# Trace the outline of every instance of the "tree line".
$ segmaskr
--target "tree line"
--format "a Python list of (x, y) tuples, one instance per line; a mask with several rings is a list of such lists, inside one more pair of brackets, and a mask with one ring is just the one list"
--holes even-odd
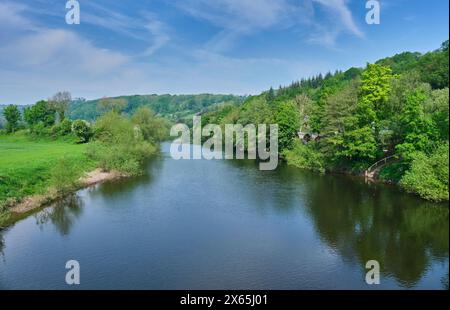
[(297, 81), (286, 87), (273, 88), (259, 95), (249, 97), (240, 105), (226, 104), (202, 116), (205, 123), (237, 123), (244, 124), (275, 123), (279, 125), (279, 141), (282, 157), (290, 164), (303, 168), (321, 171), (336, 171), (360, 174), (377, 161), (391, 156), (393, 159), (377, 171), (377, 177), (383, 180), (396, 183), (409, 191), (431, 200), (448, 200), (448, 137), (449, 123), (448, 40), (439, 49), (425, 54), (407, 52), (380, 60), (363, 68), (352, 68), (344, 72), (340, 71)]

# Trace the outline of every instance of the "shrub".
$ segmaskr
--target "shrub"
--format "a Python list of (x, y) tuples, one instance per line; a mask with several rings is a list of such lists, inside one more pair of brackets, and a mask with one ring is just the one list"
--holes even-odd
[(78, 168), (75, 162), (66, 157), (62, 157), (58, 162), (51, 172), (51, 183), (55, 188), (59, 194), (63, 195), (68, 193), (78, 186), (78, 180), (81, 175), (81, 169)]
[(30, 132), (32, 136), (40, 137), (44, 136), (48, 136), (51, 135), (51, 128), (47, 127), (46, 127), (44, 123), (37, 123), (37, 124), (30, 126)]
[(159, 142), (165, 139), (169, 136), (169, 127), (166, 121), (162, 118), (156, 117), (153, 111), (146, 107), (140, 106), (132, 116), (132, 122), (139, 127), (145, 140), (153, 142)]
[(321, 173), (325, 172), (325, 167), (324, 158), (322, 154), (318, 151), (313, 148), (313, 142), (307, 145), (298, 140), (296, 140), (293, 145), (293, 149), (284, 151), (283, 153), (289, 165), (295, 166), (299, 168), (307, 169), (321, 172)]
[(77, 120), (73, 122), (71, 130), (75, 135), (78, 139), (79, 144), (80, 143), (87, 143), (92, 136), (92, 131), (90, 125), (86, 121), (82, 120)]
[(95, 141), (88, 146), (87, 153), (88, 157), (98, 162), (100, 167), (106, 170), (115, 170), (132, 175), (136, 175), (142, 173), (142, 166), (146, 158), (147, 158), (156, 152), (156, 148), (152, 143), (145, 141), (141, 131), (136, 131), (135, 126), (130, 120), (122, 116), (114, 111), (107, 113), (97, 120), (94, 130), (95, 134)]
[(410, 170), (407, 171), (400, 181), (401, 186), (409, 192), (416, 193), (425, 199), (437, 201), (448, 200), (449, 198), (448, 184), (449, 166), (449, 147), (447, 143), (440, 146), (429, 156), (422, 152), (416, 152)]
[(72, 123), (69, 119), (65, 119), (58, 125), (59, 131), (59, 135), (63, 136), (66, 135), (70, 134), (72, 130)]

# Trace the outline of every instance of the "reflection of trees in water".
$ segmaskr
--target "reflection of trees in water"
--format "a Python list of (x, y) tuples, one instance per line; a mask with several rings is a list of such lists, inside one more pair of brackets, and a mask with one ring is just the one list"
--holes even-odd
[(366, 261), (373, 259), (379, 261), (383, 272), (386, 276), (391, 275), (402, 285), (406, 287), (412, 287), (419, 281), (427, 270), (432, 260), (445, 260), (448, 256), (449, 229), (448, 218), (448, 208), (427, 203), (415, 198), (381, 186), (370, 186), (339, 178), (328, 178), (308, 184), (308, 193), (309, 201), (307, 208), (313, 219), (317, 230), (324, 241), (337, 250), (347, 260), (357, 259), (363, 269)]
[[(397, 280), (403, 287), (413, 287), (424, 275), (433, 261), (448, 261), (449, 243), (449, 212), (448, 207), (425, 202), (411, 195), (405, 194), (394, 188), (378, 184), (366, 184), (362, 179), (343, 176), (320, 175), (281, 165), (273, 172), (258, 172), (255, 163), (247, 161), (228, 161), (230, 165), (246, 170), (242, 176), (248, 185), (245, 191), (250, 191), (255, 202), (260, 208), (272, 207), (279, 212), (291, 212), (303, 205), (314, 222), (315, 228), (322, 240), (340, 254), (344, 260), (360, 265), (365, 273), (365, 262), (374, 259), (380, 263), (384, 276), (390, 276)], [(441, 281), (448, 286), (448, 276)]]
[(3, 256), (4, 253), (3, 252), (5, 245), (4, 239), (2, 233), (0, 229), (0, 256)]
[(113, 181), (103, 183), (98, 188), (92, 188), (90, 194), (92, 197), (99, 196), (112, 199), (118, 196), (122, 196), (126, 193), (133, 191), (137, 186), (148, 186), (155, 179), (157, 175), (161, 170), (163, 163), (162, 157), (154, 156), (145, 163), (144, 173), (138, 176), (129, 178), (125, 178)]
[(447, 273), (441, 280), (441, 284), (442, 282), (443, 289), (448, 290), (449, 290), (449, 272), (447, 272)]
[(49, 222), (53, 224), (61, 235), (68, 235), (77, 218), (82, 214), (82, 201), (77, 195), (71, 195), (59, 201), (35, 215), (37, 220), (37, 224), (41, 226)]

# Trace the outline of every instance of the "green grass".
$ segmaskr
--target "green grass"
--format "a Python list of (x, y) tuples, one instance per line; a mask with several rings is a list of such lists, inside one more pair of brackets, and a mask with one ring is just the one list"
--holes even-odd
[(72, 172), (74, 167), (81, 172), (91, 170), (95, 167), (95, 163), (86, 157), (85, 152), (87, 145), (79, 145), (69, 141), (59, 140), (55, 141), (43, 139), (37, 140), (32, 140), (26, 136), (19, 133), (15, 135), (0, 136), (0, 206), (5, 205), (7, 201), (13, 200), (19, 201), (28, 195), (43, 194), (50, 188), (56, 185), (54, 176), (57, 168), (61, 169), (60, 161), (64, 160), (64, 163), (71, 166)]

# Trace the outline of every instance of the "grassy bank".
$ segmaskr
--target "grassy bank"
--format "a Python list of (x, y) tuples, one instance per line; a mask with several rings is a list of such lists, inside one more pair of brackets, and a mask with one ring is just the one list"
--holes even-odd
[[(72, 132), (63, 136), (55, 137), (51, 135), (37, 135), (33, 133), (33, 128), (5, 135), (0, 135), (0, 226), (8, 219), (12, 206), (14, 212), (23, 212), (15, 210), (31, 210), (74, 191), (83, 186), (87, 186), (119, 176), (128, 176), (141, 174), (146, 160), (158, 150), (157, 144), (166, 133), (166, 123), (157, 117), (149, 110), (141, 107), (131, 119), (115, 111), (107, 112), (93, 124), (82, 121), (76, 121), (72, 127)], [(85, 173), (90, 172), (99, 167), (94, 175)], [(79, 138), (85, 135), (89, 140)]]
[(63, 186), (68, 186), (68, 183), (75, 182), (83, 173), (91, 170), (96, 167), (96, 162), (86, 156), (86, 150), (89, 145), (81, 144), (75, 144), (69, 139), (52, 141), (48, 139), (33, 140), (29, 137), (20, 133), (14, 135), (0, 136), (0, 206), (4, 218), (7, 207), (20, 201), (26, 197), (33, 195), (43, 195), (51, 188), (61, 188), (61, 182), (67, 183)]

